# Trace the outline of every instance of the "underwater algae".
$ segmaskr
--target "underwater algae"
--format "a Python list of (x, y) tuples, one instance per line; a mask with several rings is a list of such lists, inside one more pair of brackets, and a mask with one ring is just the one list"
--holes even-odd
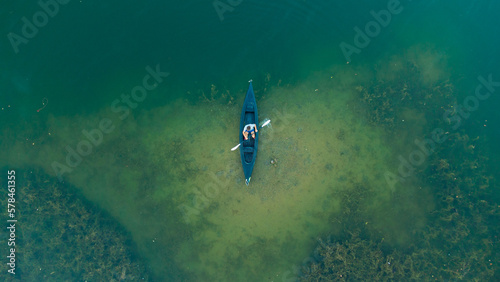
[[(450, 130), (447, 142), (437, 146), (425, 164), (417, 168), (413, 176), (402, 183), (397, 184), (393, 196), (394, 200), (412, 185), (418, 185), (419, 190), (432, 196), (434, 207), (426, 212), (425, 227), (412, 229), (412, 240), (402, 244), (395, 244), (382, 232), (373, 232), (358, 213), (352, 216), (340, 235), (333, 234), (319, 243), (314, 252), (316, 260), (302, 265), (300, 281), (365, 280), (425, 281), (438, 280), (494, 281), (499, 279), (499, 252), (498, 241), (500, 212), (495, 191), (499, 188), (488, 165), (487, 139), (483, 136), (469, 136), (464, 128), (456, 131)], [(450, 126), (440, 116), (445, 110), (453, 107), (456, 95), (452, 79), (429, 80), (428, 63), (438, 60), (434, 58), (417, 59), (423, 57), (432, 56), (433, 50), (424, 49), (418, 57), (406, 54), (398, 59), (389, 60), (390, 64), (401, 66), (396, 73), (384, 73), (385, 78), (357, 88), (360, 99), (365, 105), (361, 112), (367, 121), (387, 132), (389, 142), (402, 144), (394, 144), (394, 148), (406, 148), (418, 134), (405, 134), (402, 123), (403, 113), (410, 110), (425, 117), (424, 125), (417, 132), (431, 132), (433, 128)], [(355, 210), (360, 206), (355, 202), (343, 201), (342, 210)]]
[[(146, 282), (150, 277), (143, 262), (137, 254), (135, 245), (130, 239), (129, 234), (106, 213), (101, 211), (88, 201), (84, 200), (68, 186), (47, 175), (39, 169), (26, 170), (21, 177), (23, 185), (19, 187), (17, 197), (17, 206), (20, 207), (18, 221), (18, 260), (16, 272), (16, 278), (20, 281), (61, 281), (78, 279), (87, 280), (98, 280), (119, 281), (144, 279)], [(10, 281), (11, 277), (6, 271), (2, 271), (3, 281)]]
[[(490, 194), (487, 190), (490, 186), (484, 183), (489, 179), (487, 170), (471, 171), (482, 158), (476, 156), (468, 159), (458, 167), (451, 170), (448, 165), (443, 166), (443, 159), (434, 158), (430, 169), (418, 176), (428, 175), (430, 182), (434, 183), (436, 209), (431, 212), (427, 227), (417, 231), (414, 242), (404, 247), (396, 247), (379, 236), (373, 236), (362, 224), (351, 219), (343, 236), (330, 237), (331, 241), (320, 244), (315, 251), (318, 257), (316, 262), (303, 266), (301, 281), (357, 280), (373, 279), (378, 280), (457, 280), (490, 281), (498, 279), (498, 222), (500, 218), (499, 205), (489, 198)], [(342, 207), (347, 210), (352, 207)], [(442, 153), (436, 153), (442, 157)]]

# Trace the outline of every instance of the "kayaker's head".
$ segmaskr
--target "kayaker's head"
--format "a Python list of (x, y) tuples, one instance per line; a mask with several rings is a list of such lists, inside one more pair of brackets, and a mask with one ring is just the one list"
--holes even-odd
[(247, 126), (246, 130), (250, 131), (251, 130), (251, 126)]

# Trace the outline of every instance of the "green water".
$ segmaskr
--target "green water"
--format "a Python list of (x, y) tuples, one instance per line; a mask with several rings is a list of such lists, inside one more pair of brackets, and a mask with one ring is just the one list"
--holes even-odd
[[(72, 1), (61, 5), (31, 37), (13, 44), (12, 33), (23, 37), (23, 17), (31, 20), (43, 7), (26, 1), (3, 5), (1, 12), (0, 119), (1, 123), (0, 160), (2, 186), (7, 191), (7, 170), (17, 171), (17, 275), (8, 274), (6, 263), (2, 263), (0, 278), (18, 280), (74, 280), (229, 281), (287, 281), (319, 279), (321, 271), (314, 272), (311, 263), (327, 270), (329, 263), (337, 266), (325, 279), (344, 278), (351, 279), (496, 280), (500, 277), (498, 251), (498, 142), (500, 138), (497, 86), (465, 117), (456, 106), (470, 100), (480, 82), (478, 75), (498, 82), (498, 3), (459, 1), (451, 7), (434, 1), (360, 1), (352, 4), (314, 2), (212, 1), (129, 3), (95, 3)], [(245, 185), (239, 152), (229, 150), (238, 143), (239, 118), (248, 80), (252, 78), (261, 122), (270, 118), (271, 126), (260, 129), (259, 150), (250, 186)], [(346, 58), (339, 46), (343, 42), (355, 46), (356, 30), (375, 20), (370, 11), (392, 10), (391, 18), (368, 43)], [(408, 177), (400, 177), (401, 157), (407, 160), (419, 148), (414, 140), (430, 139), (438, 127), (449, 139), (436, 145)], [(343, 247), (371, 269), (351, 268), (357, 260), (338, 255)], [(9, 255), (8, 234), (2, 230), (0, 242), (3, 257)], [(8, 221), (7, 196), (2, 198), (2, 220)], [(337, 257), (327, 259), (334, 249)], [(136, 98), (122, 98), (133, 93)]]

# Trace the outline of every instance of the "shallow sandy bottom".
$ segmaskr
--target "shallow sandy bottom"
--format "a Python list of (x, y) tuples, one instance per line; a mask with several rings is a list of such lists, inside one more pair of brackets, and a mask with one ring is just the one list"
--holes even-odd
[[(336, 232), (333, 222), (342, 222), (345, 213), (338, 193), (361, 186), (373, 192), (365, 213), (374, 213), (367, 222), (397, 239), (400, 227), (387, 225), (388, 211), (369, 210), (378, 205), (387, 206), (392, 193), (383, 176), (385, 171), (394, 168), (390, 161), (392, 153), (382, 140), (383, 132), (365, 123), (354, 113), (352, 101), (355, 86), (371, 77), (358, 70), (342, 67), (318, 74), (299, 85), (274, 87), (256, 92), (260, 120), (272, 119), (272, 126), (261, 129), (258, 155), (250, 186), (245, 186), (239, 153), (229, 151), (238, 141), (239, 114), (246, 89), (234, 95), (236, 101), (228, 106), (215, 101), (193, 105), (183, 101), (137, 114), (120, 122), (108, 108), (96, 115), (88, 116), (49, 118), (48, 123), (52, 132), (51, 137), (35, 150), (26, 145), (16, 145), (8, 159), (17, 160), (13, 165), (23, 166), (32, 162), (45, 168), (49, 174), (54, 175), (51, 163), (55, 160), (64, 163), (66, 145), (74, 146), (82, 139), (81, 130), (95, 127), (103, 117), (111, 117), (117, 126), (90, 155), (70, 173), (65, 175), (65, 181), (81, 190), (85, 196), (113, 215), (129, 230), (142, 255), (148, 259), (153, 271), (160, 277), (190, 275), (184, 279), (212, 281), (267, 280), (281, 281), (292, 276), (293, 265), (299, 264), (310, 255), (320, 236)], [(20, 150), (33, 155), (30, 159), (18, 157)], [(259, 81), (254, 81), (254, 88), (260, 90)], [(270, 164), (272, 159), (278, 160), (276, 165)]]
[[(189, 213), (192, 226), (196, 231), (192, 239), (183, 243), (176, 261), (194, 273), (201, 273), (216, 280), (281, 280), (285, 277), (289, 277), (294, 265), (306, 258), (316, 243), (317, 236), (331, 231), (333, 218), (342, 216), (340, 199), (335, 194), (339, 191), (351, 188), (352, 184), (366, 182), (379, 187), (381, 194), (388, 193), (380, 177), (387, 150), (380, 141), (376, 130), (365, 125), (349, 110), (348, 99), (353, 94), (336, 83), (348, 80), (348, 74), (337, 73), (338, 78), (323, 77), (323, 81), (311, 81), (294, 87), (276, 88), (265, 94), (266, 98), (259, 101), (261, 121), (264, 117), (272, 119), (272, 128), (265, 128), (261, 130), (258, 158), (250, 186), (245, 187), (240, 166), (239, 152), (229, 152), (232, 145), (209, 144), (201, 140), (212, 140), (220, 136), (232, 136), (238, 125), (236, 121), (226, 129), (209, 136), (203, 136), (193, 143), (202, 142), (206, 145), (199, 153), (212, 152), (202, 164), (212, 176), (201, 173), (189, 186), (200, 187), (201, 196), (195, 196), (196, 201), (206, 195), (207, 207), (199, 208), (200, 214)], [(272, 159), (277, 159), (277, 165), (270, 164)], [(224, 151), (218, 151), (223, 145)], [(212, 183), (218, 188), (212, 189)], [(187, 197), (186, 203), (191, 203)]]

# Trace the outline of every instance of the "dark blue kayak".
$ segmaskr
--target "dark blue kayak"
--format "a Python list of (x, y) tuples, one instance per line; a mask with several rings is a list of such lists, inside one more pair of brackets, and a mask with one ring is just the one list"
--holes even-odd
[(250, 79), (250, 84), (247, 92), (243, 106), (240, 123), (239, 136), (240, 143), (242, 144), (240, 147), (240, 151), (243, 169), (245, 177), (245, 181), (247, 185), (249, 185), (251, 178), (252, 173), (256, 158), (258, 146), (258, 133), (255, 134), (255, 139), (252, 138), (251, 134), (248, 135), (248, 140), (244, 140), (243, 132), (245, 125), (252, 124), (256, 124), (258, 128), (258, 117), (257, 106), (251, 80)]

